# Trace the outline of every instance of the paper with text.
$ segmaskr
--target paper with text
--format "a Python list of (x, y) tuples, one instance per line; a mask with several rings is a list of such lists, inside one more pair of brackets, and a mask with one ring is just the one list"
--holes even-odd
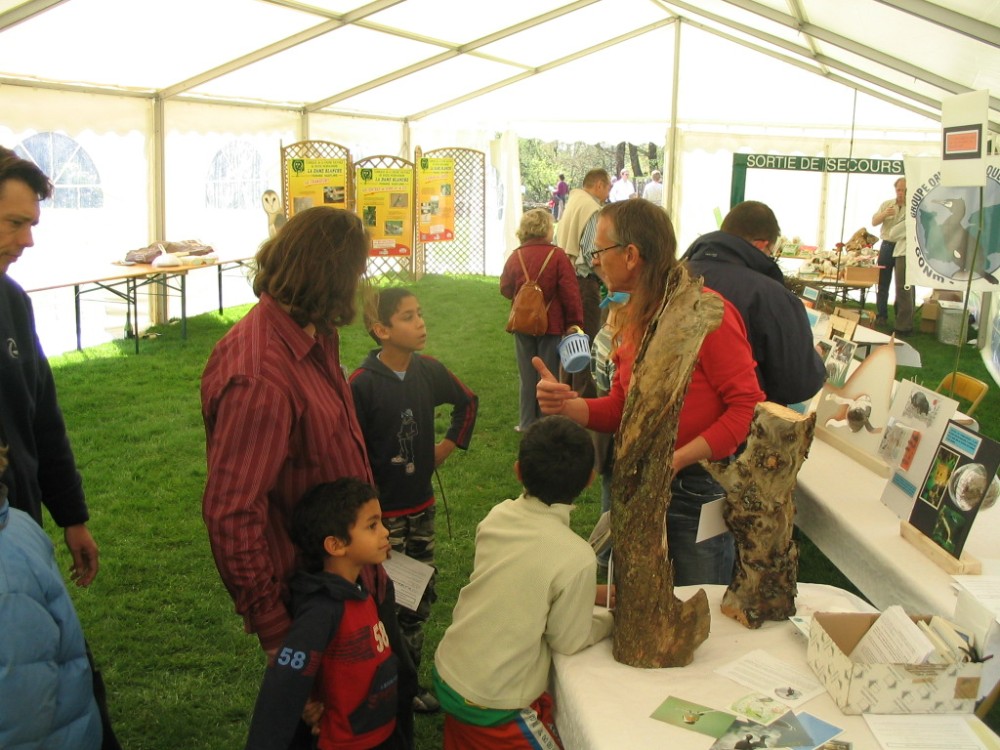
[(924, 664), (929, 655), (935, 652), (935, 647), (924, 633), (905, 612), (902, 607), (895, 605), (886, 609), (872, 625), (860, 640), (850, 655), (851, 660), (858, 663), (873, 664)]
[(904, 715), (883, 715), (865, 714), (864, 717), (871, 731), (884, 750), (940, 750), (944, 748), (951, 750), (986, 750), (991, 747), (980, 740), (969, 721), (970, 717), (946, 714)]
[(434, 571), (433, 567), (401, 553), (392, 552), (390, 557), (384, 561), (383, 566), (395, 586), (395, 596), (397, 604), (411, 610), (416, 610), (419, 603)]
[(725, 666), (718, 668), (715, 672), (765, 695), (774, 696), (786, 705), (794, 708), (823, 693), (825, 689), (811, 673), (804, 672), (758, 649)]

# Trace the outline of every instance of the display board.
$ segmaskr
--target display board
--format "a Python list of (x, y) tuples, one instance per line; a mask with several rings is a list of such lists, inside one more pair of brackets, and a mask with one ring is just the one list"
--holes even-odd
[(455, 159), (421, 157), (418, 162), (417, 179), (417, 192), (419, 200), (419, 238), (422, 243), (454, 240), (455, 228)]
[(356, 179), (358, 212), (371, 238), (371, 256), (408, 256), (412, 254), (414, 233), (413, 218), (414, 172), (412, 167), (373, 167), (363, 166), (357, 168)]
[(907, 157), (905, 161), (907, 182), (906, 224), (907, 244), (907, 284), (962, 291), (992, 291), (1000, 288), (1000, 158), (994, 157), (986, 160), (986, 178), (984, 186), (947, 186), (943, 184), (940, 159)]
[(289, 218), (298, 212), (313, 206), (324, 205), (335, 208), (354, 210), (353, 197), (353, 178), (350, 149), (332, 141), (297, 141), (281, 148), (281, 161), (284, 216)]

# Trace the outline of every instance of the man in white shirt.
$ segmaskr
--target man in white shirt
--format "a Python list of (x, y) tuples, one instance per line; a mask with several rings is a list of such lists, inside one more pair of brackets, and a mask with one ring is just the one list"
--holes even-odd
[(635, 196), (636, 192), (635, 187), (630, 178), (630, 174), (628, 168), (623, 168), (618, 179), (614, 183), (611, 188), (609, 199), (610, 202), (616, 202), (626, 200)]
[(662, 206), (663, 196), (662, 176), (660, 170), (654, 170), (651, 174), (651, 182), (647, 183), (644, 188), (642, 197), (647, 200), (657, 205)]
[(573, 263), (576, 271), (584, 312), (584, 330), (592, 342), (601, 325), (600, 302), (600, 282), (591, 264), (598, 211), (608, 198), (611, 187), (609, 174), (604, 169), (592, 169), (585, 175), (582, 188), (572, 189), (556, 232), (555, 241), (562, 248)]
[[(900, 178), (895, 181), (895, 198), (882, 203), (872, 218), (872, 225), (881, 227), (880, 234), (882, 241), (878, 258), (880, 270), (876, 299), (876, 327), (883, 327), (887, 325), (888, 294), (894, 272), (896, 243), (890, 237), (898, 231), (898, 225), (904, 224), (905, 214), (903, 207), (906, 187), (904, 178)], [(898, 298), (896, 305), (898, 315)]]

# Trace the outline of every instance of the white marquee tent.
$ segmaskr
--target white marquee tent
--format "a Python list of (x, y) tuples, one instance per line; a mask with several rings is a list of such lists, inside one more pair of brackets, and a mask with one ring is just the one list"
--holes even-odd
[[(733, 152), (896, 158), (939, 154), (941, 99), (974, 90), (988, 90), (990, 138), (1000, 131), (1000, 2), (996, 0), (559, 0), (303, 0), (0, 0), (0, 145), (25, 147), (56, 180), (60, 193), (45, 208), (35, 245), (11, 272), (27, 286), (50, 273), (54, 263), (69, 267), (113, 260), (156, 239), (198, 238), (224, 251), (252, 253), (267, 230), (258, 197), (265, 188), (280, 189), (280, 146), (306, 139), (331, 140), (349, 147), (355, 159), (384, 153), (413, 159), (413, 148), (470, 147), (487, 153), (487, 273), (498, 273), (520, 210), (517, 137), (564, 141), (653, 143), (666, 147), (667, 200), (683, 245), (714, 226), (713, 209), (727, 208)], [(877, 202), (891, 194), (891, 178), (764, 172), (748, 185), (748, 194), (773, 204), (786, 233), (829, 246), (868, 221)], [(192, 311), (211, 308), (215, 296), (192, 294)], [(56, 320), (52, 325), (65, 333), (72, 323)]]

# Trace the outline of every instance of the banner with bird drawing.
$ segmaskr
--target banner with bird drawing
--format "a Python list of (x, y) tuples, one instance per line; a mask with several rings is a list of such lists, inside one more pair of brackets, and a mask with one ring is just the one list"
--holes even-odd
[(906, 280), (908, 285), (966, 291), (1000, 291), (1000, 158), (985, 159), (986, 179), (984, 186), (944, 186), (941, 176), (942, 160), (935, 158), (906, 157), (904, 161), (907, 186), (906, 206)]

